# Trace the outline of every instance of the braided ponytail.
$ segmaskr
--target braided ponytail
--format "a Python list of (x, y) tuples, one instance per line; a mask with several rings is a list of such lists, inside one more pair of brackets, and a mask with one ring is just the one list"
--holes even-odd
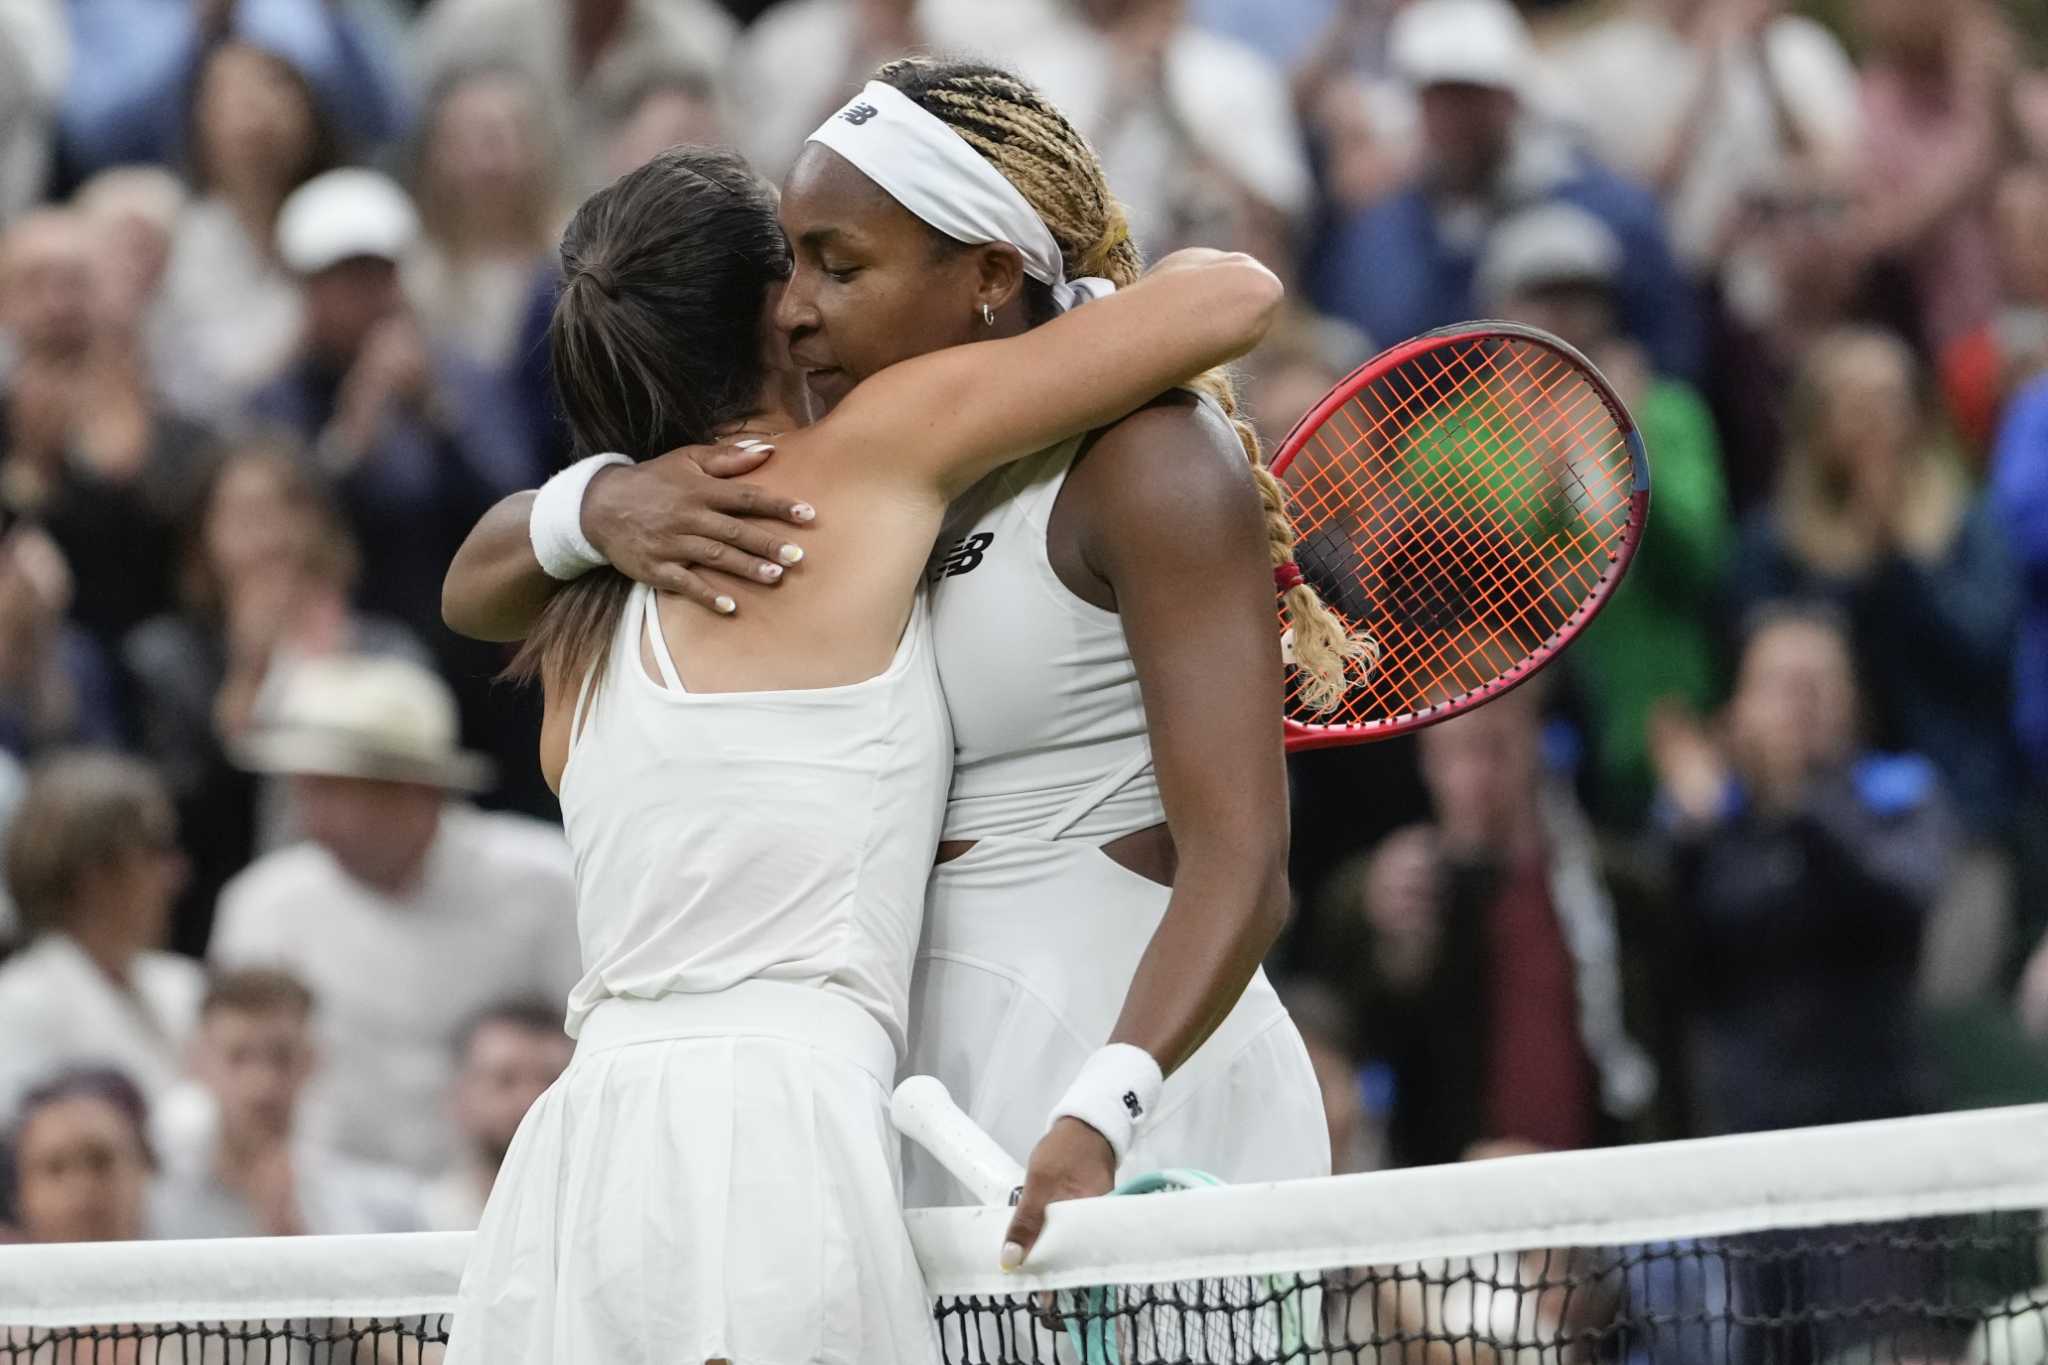
[[(1006, 71), (982, 64), (909, 58), (888, 63), (875, 74), (952, 128), (1008, 179), (1037, 211), (1059, 245), (1068, 277), (1100, 276), (1123, 288), (1137, 282), (1144, 265), (1123, 209), (1110, 191), (1098, 155), (1066, 118), (1032, 86)], [(1300, 700), (1315, 711), (1335, 710), (1349, 688), (1354, 661), (1371, 666), (1375, 651), (1320, 599), (1314, 588), (1298, 580), (1280, 596), (1291, 641), (1290, 658), (1300, 672)], [(1266, 466), (1255, 431), (1239, 412), (1234, 381), (1220, 368), (1191, 380), (1186, 387), (1213, 400), (1232, 424), (1250, 462), (1264, 504), (1270, 561), (1276, 569), (1294, 562), (1295, 531), (1288, 515), (1286, 491)], [(1035, 321), (1048, 320), (1055, 312), (1049, 287), (1027, 280), (1027, 304)]]

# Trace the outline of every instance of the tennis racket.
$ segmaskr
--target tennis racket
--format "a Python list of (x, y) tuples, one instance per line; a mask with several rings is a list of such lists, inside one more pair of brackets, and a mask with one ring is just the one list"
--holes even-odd
[(1290, 667), (1284, 726), (1288, 751), (1372, 741), (1447, 719), (1512, 689), (1555, 659), (1607, 602), (1640, 545), (1649, 506), (1650, 470), (1640, 433), (1615, 390), (1584, 355), (1545, 331), (1503, 322), (1473, 322), (1431, 332), (1381, 354), (1341, 382), (1284, 440), (1270, 467), (1289, 494), (1299, 569), (1328, 605), (1374, 644), (1374, 655), (1335, 710), (1317, 712), (1302, 700), (1301, 673)]
[[(1191, 1327), (1184, 1300), (1139, 1287), (1128, 1304), (1124, 1288), (1093, 1287), (1043, 1292), (1030, 1316), (1045, 1328), (1063, 1332), (1079, 1365), (1123, 1365), (1141, 1359), (1225, 1359), (1229, 1353), (1198, 1354), (1196, 1348), (1256, 1342), (1262, 1347), (1258, 1359), (1284, 1359), (1302, 1350), (1304, 1320), (1313, 1317), (1320, 1303), (1318, 1291), (1292, 1276), (1249, 1276), (1190, 1287), (1207, 1309)], [(925, 1148), (984, 1204), (1015, 1205), (1024, 1180), (1025, 1169), (955, 1104), (943, 1082), (929, 1075), (906, 1077), (892, 1093), (891, 1120), (900, 1133)], [(1166, 1170), (1126, 1180), (1110, 1193), (1117, 1196), (1157, 1194), (1218, 1186), (1219, 1179), (1195, 1170)]]

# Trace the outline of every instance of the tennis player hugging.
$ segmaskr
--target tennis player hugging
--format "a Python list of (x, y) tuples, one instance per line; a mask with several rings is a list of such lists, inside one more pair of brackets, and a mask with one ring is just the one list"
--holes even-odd
[[(544, 684), (543, 754), (576, 856), (584, 975), (567, 1008), (576, 1060), (519, 1129), (465, 1273), (450, 1362), (889, 1364), (937, 1358), (936, 1332), (900, 1215), (904, 1183), (886, 1101), (898, 1072), (934, 1073), (1029, 1171), (1000, 1262), (1023, 1264), (1052, 1200), (1107, 1193), (1119, 1174), (1186, 1164), (1238, 1181), (1328, 1173), (1319, 1095), (1304, 1047), (1257, 967), (1286, 914), (1282, 670), (1272, 622), (1277, 568), (1300, 667), (1334, 690), (1355, 647), (1292, 570), (1286, 512), (1214, 369), (1257, 343), (1280, 299), (1274, 276), (1239, 254), (1183, 251), (1144, 273), (1093, 153), (1058, 111), (1008, 73), (977, 65), (894, 62), (814, 134), (780, 201), (730, 153), (676, 148), (588, 200), (565, 232), (552, 364), (576, 445), (589, 457), (486, 517), (449, 572), (444, 610), (457, 630), (525, 642), (516, 667)], [(910, 1153), (909, 1203), (965, 1196)], [(723, 511), (752, 509), (804, 529), (774, 533)], [(721, 483), (702, 468), (751, 470), (758, 484)]]

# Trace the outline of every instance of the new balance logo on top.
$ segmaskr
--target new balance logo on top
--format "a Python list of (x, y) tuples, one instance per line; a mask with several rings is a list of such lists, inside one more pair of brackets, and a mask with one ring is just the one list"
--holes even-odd
[(978, 532), (957, 541), (946, 551), (942, 559), (933, 565), (929, 575), (930, 581), (935, 583), (942, 578), (964, 575), (980, 566), (993, 539), (991, 532)]
[(1122, 1101), (1132, 1119), (1136, 1120), (1143, 1116), (1142, 1106), (1134, 1091), (1126, 1091), (1122, 1097)]
[(839, 117), (853, 126), (861, 126), (878, 115), (879, 110), (873, 105), (864, 102), (845, 109)]

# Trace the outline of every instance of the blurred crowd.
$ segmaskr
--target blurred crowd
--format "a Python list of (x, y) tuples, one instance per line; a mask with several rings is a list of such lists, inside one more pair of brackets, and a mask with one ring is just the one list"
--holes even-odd
[(1414, 739), (1294, 759), (1297, 917), (1275, 957), (1324, 1083), (1339, 1170), (1893, 1115), (2048, 1094), (2048, 17), (2020, 0), (403, 0), (0, 0), (0, 945), (0, 1223), (30, 1241), (468, 1226), (523, 1110), (567, 1061), (560, 1002), (577, 972), (570, 865), (534, 758), (537, 698), (493, 683), (504, 653), (454, 638), (438, 619), (441, 573), (471, 523), (502, 494), (538, 484), (565, 454), (546, 379), (556, 233), (579, 198), (674, 142), (731, 143), (779, 178), (813, 126), (883, 60), (918, 49), (991, 55), (1039, 84), (1093, 139), (1149, 256), (1194, 243), (1253, 250), (1289, 280), (1293, 311), (1246, 367), (1248, 403), (1269, 444), (1377, 347), (1468, 317), (1509, 317), (1555, 331), (1601, 364), (1644, 427), (1656, 477), (1647, 547), (1606, 613), (1540, 683)]

